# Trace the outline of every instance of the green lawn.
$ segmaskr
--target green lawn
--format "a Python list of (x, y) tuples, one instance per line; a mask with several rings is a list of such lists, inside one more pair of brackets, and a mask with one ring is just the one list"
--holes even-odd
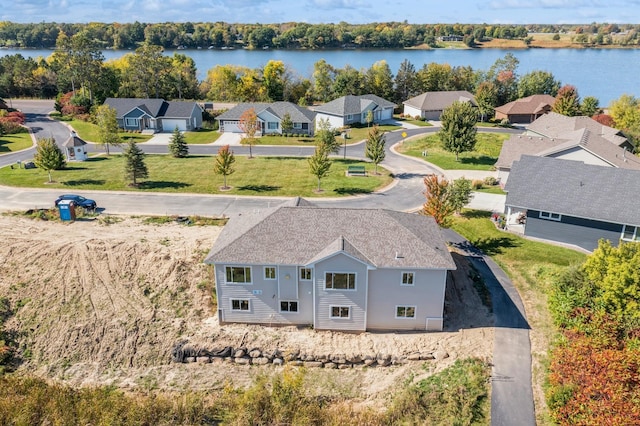
[[(492, 170), (501, 150), (503, 142), (511, 136), (509, 134), (497, 133), (477, 133), (477, 141), (474, 151), (462, 153), (460, 155), (460, 161), (455, 161), (455, 154), (449, 152), (443, 149), (438, 135), (434, 134), (418, 139), (403, 142), (397, 149), (401, 153), (423, 159), (438, 166), (443, 169), (448, 170), (462, 169), (465, 170)], [(424, 151), (428, 152), (426, 158), (422, 155)]]
[[(67, 169), (52, 172), (52, 176), (56, 183), (47, 184), (47, 173), (38, 169), (12, 169), (7, 167), (0, 169), (0, 185), (45, 188), (58, 188), (66, 191), (81, 190), (116, 190), (185, 193), (244, 195), (324, 197), (369, 193), (390, 183), (392, 179), (390, 173), (379, 166), (380, 175), (373, 176), (374, 165), (353, 160), (333, 159), (329, 177), (324, 178), (321, 183), (322, 193), (316, 195), (317, 180), (309, 171), (307, 158), (259, 157), (249, 159), (243, 156), (237, 156), (235, 166), (236, 172), (228, 177), (227, 184), (233, 187), (230, 191), (220, 191), (219, 187), (223, 184), (222, 176), (213, 173), (214, 156), (192, 156), (183, 159), (179, 159), (164, 155), (147, 155), (145, 160), (149, 171), (149, 176), (138, 189), (129, 187), (124, 180), (124, 165), (123, 156), (113, 155), (108, 157), (98, 156), (81, 163), (69, 163)], [(346, 177), (345, 172), (348, 165), (364, 165), (369, 173), (368, 177)]]
[(31, 136), (27, 131), (22, 133), (10, 134), (0, 136), (0, 154), (2, 154), (19, 151), (25, 149), (30, 148), (33, 144)]
[(219, 138), (221, 134), (217, 131), (206, 129), (198, 129), (200, 130), (185, 132), (184, 134), (187, 144), (209, 144), (215, 142)]
[[(256, 139), (256, 143), (253, 145), (286, 145), (315, 146), (315, 138), (308, 136), (293, 136), (289, 137), (281, 136), (266, 135)], [(358, 143), (365, 139), (367, 139), (370, 128), (364, 127), (360, 128), (351, 128), (349, 131), (349, 137), (346, 141), (347, 145)], [(400, 129), (402, 126), (383, 125), (378, 126), (382, 132), (387, 132)], [(340, 136), (335, 137), (342, 143), (344, 143), (344, 139)]]
[[(88, 142), (99, 142), (98, 128), (95, 124), (77, 119), (73, 119), (71, 120), (61, 120), (68, 124), (75, 130), (79, 137)], [(137, 143), (142, 143), (147, 141), (153, 136), (149, 135), (142, 135), (141, 133), (133, 132), (128, 132), (120, 131), (119, 136), (123, 142), (127, 142), (132, 139)]]

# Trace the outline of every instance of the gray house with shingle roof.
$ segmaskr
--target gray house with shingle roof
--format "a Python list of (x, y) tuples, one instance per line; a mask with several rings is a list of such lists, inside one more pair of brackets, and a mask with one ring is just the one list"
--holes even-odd
[(403, 102), (404, 106), (403, 114), (406, 116), (419, 117), (429, 120), (439, 120), (442, 113), (446, 108), (450, 106), (456, 101), (470, 103), (474, 108), (478, 106), (476, 101), (474, 95), (467, 91), (435, 91), (431, 92), (426, 92), (407, 100)]
[(393, 118), (393, 111), (396, 106), (395, 104), (376, 95), (370, 94), (356, 96), (354, 95), (348, 95), (338, 98), (319, 106), (315, 107), (316, 117), (316, 124), (321, 120), (327, 120), (330, 124), (331, 128), (337, 129), (347, 125), (358, 124), (366, 124), (369, 111), (373, 113), (373, 123), (378, 123)]
[(288, 112), (294, 127), (289, 132), (297, 134), (314, 135), (314, 123), (315, 113), (307, 109), (292, 103), (282, 101), (271, 103), (241, 103), (219, 115), (216, 119), (219, 123), (219, 132), (242, 133), (240, 122), (244, 113), (249, 109), (253, 108), (260, 124), (260, 130), (259, 135), (272, 134), (283, 134), (282, 120)]
[(253, 323), (269, 325), (311, 325), (316, 329), (351, 331), (380, 330), (442, 330), (447, 271), (456, 269), (438, 225), (431, 217), (379, 209), (318, 208), (302, 198), (261, 213), (247, 214), (230, 218), (204, 262), (214, 265), (220, 323)]
[[(606, 239), (617, 245), (621, 241), (631, 241), (640, 242), (640, 198), (638, 194), (640, 171), (591, 165), (579, 162), (542, 157), (523, 155), (519, 160), (513, 163), (511, 174), (505, 188), (507, 192), (505, 204), (508, 228), (522, 231), (525, 235), (574, 245), (587, 250), (595, 250), (600, 239)], [(521, 218), (526, 218), (524, 224), (519, 224)]]
[(154, 132), (172, 132), (177, 128), (182, 131), (190, 131), (202, 127), (202, 109), (196, 102), (176, 101), (167, 101), (160, 99), (116, 98), (108, 98), (103, 102), (116, 110), (116, 117), (119, 127), (126, 130), (141, 131), (148, 130)]

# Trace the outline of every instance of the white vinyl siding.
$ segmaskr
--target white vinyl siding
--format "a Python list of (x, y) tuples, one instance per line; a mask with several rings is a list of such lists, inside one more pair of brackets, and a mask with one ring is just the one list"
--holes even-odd
[(251, 275), (251, 267), (233, 266), (228, 266), (225, 268), (226, 274), (226, 283), (245, 284), (252, 284)]
[(557, 221), (561, 221), (562, 216), (560, 214), (542, 211), (540, 211), (539, 214), (539, 218), (549, 220)]

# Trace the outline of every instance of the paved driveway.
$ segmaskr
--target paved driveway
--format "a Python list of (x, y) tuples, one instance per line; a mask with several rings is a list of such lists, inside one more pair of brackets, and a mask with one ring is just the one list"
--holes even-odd
[(234, 146), (238, 146), (242, 144), (240, 142), (243, 135), (239, 133), (225, 132), (220, 135), (220, 136), (214, 143), (209, 145), (221, 146), (226, 145)]

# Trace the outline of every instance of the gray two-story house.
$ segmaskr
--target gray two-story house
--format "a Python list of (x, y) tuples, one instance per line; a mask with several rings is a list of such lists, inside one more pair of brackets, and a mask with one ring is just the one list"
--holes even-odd
[(445, 290), (448, 271), (456, 268), (438, 226), (431, 217), (379, 209), (357, 209), (319, 208), (302, 199), (291, 202), (262, 213), (246, 214), (231, 218), (204, 262), (214, 265), (220, 323), (253, 323), (269, 325), (289, 325), (312, 326), (316, 329), (352, 331), (379, 330), (442, 330)]

